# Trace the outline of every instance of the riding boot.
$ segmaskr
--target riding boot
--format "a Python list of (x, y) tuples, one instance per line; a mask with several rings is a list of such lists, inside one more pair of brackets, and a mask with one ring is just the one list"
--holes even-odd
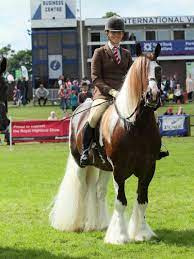
[(159, 156), (159, 161), (161, 158), (165, 158), (163, 157), (169, 156), (169, 152), (167, 151), (160, 151)]
[(83, 137), (82, 154), (80, 158), (80, 166), (85, 166), (89, 165), (89, 153), (90, 147), (94, 134), (94, 128), (91, 127), (88, 122), (87, 122), (84, 127)]

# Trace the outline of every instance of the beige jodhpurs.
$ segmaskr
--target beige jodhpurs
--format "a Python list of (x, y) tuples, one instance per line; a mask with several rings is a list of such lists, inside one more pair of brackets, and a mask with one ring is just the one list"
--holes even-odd
[[(93, 108), (91, 108), (90, 113), (88, 118), (88, 122), (91, 127), (94, 128), (95, 128), (99, 120), (105, 111), (108, 107), (109, 106), (109, 102), (107, 100), (103, 99), (97, 99), (93, 101), (92, 106)], [(94, 107), (96, 105), (97, 105), (99, 106)], [(99, 103), (100, 105), (98, 105)]]

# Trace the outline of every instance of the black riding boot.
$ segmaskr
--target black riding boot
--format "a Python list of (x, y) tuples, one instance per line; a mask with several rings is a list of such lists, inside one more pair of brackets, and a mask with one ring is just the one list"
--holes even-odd
[(80, 158), (80, 166), (85, 166), (89, 165), (89, 155), (90, 145), (92, 141), (94, 134), (94, 128), (91, 127), (88, 122), (87, 122), (84, 127), (84, 133), (83, 131), (84, 136), (83, 137), (82, 154)]
[(161, 158), (165, 158), (163, 157), (169, 156), (169, 152), (167, 151), (160, 151), (159, 156), (159, 161)]

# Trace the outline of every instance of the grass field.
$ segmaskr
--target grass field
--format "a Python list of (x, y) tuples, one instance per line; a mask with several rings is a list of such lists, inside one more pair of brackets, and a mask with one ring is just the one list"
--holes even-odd
[[(16, 144), (11, 152), (6, 145), (0, 146), (0, 173), (1, 177), (0, 186), (0, 258), (52, 258), (56, 259), (65, 258), (183, 258), (194, 258), (194, 168), (193, 164), (194, 152), (194, 133), (191, 137), (179, 138), (164, 138), (163, 141), (167, 146), (171, 154), (170, 157), (157, 162), (156, 174), (151, 183), (149, 190), (149, 204), (147, 212), (147, 219), (150, 225), (160, 238), (160, 242), (130, 243), (126, 245), (120, 246), (107, 245), (103, 243), (104, 232), (80, 233), (61, 233), (51, 228), (48, 221), (49, 207), (56, 192), (63, 176), (68, 153), (68, 145), (63, 143), (57, 144)], [(15, 119), (46, 119), (51, 110), (56, 110), (58, 117), (62, 117), (61, 111), (55, 107), (32, 107), (28, 107), (14, 108), (10, 108), (10, 115)], [(127, 183), (127, 189), (128, 207), (126, 215), (129, 218), (135, 195), (136, 183), (135, 177), (131, 177)], [(108, 193), (108, 200), (110, 212), (112, 212), (114, 200), (114, 193), (111, 181)], [(184, 105), (184, 108), (187, 113), (194, 114), (194, 104)], [(162, 113), (165, 108), (161, 108), (158, 113)]]

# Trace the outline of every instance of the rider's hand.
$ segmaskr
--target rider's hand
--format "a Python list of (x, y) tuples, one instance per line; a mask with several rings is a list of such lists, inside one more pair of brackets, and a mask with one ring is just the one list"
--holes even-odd
[(117, 94), (118, 96), (118, 91), (114, 89), (112, 89), (109, 91), (109, 95), (110, 95), (115, 98), (116, 98)]

